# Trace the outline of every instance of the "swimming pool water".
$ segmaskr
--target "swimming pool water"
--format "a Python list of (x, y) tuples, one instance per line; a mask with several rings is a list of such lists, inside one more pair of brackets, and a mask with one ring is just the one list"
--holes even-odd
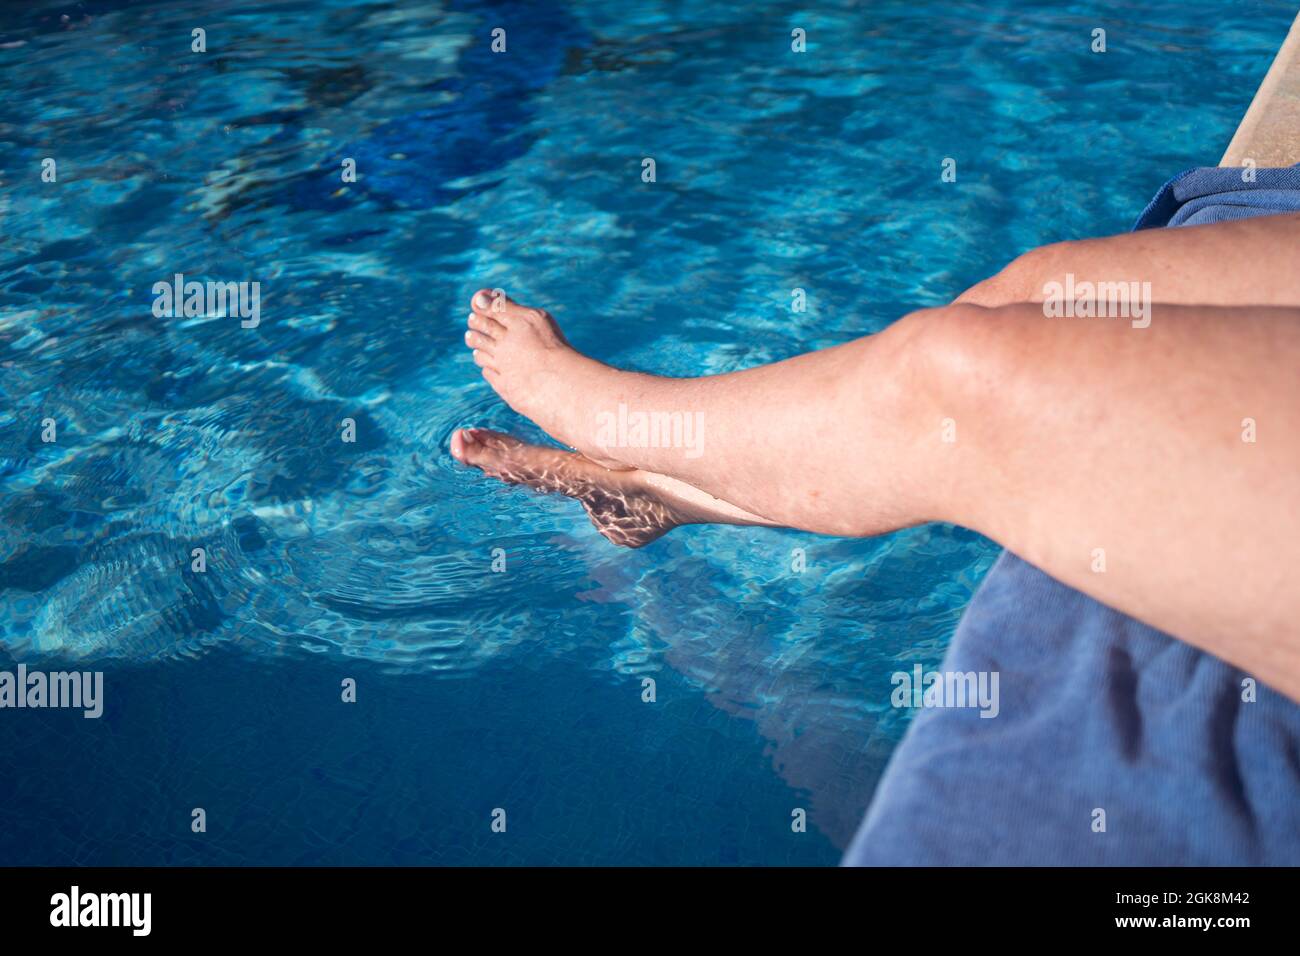
[[(1295, 11), (1284, 2), (791, 4), (482, 2), (101, 3), (6, 4), (0, 19), (0, 665), (104, 670), (105, 713), (0, 709), (0, 863), (835, 863), (908, 719), (888, 704), (893, 671), (935, 665), (996, 547), (965, 530), (933, 525), (861, 542), (761, 529), (684, 528), (635, 553), (608, 546), (574, 503), (505, 488), (453, 463), (445, 451), (454, 428), (477, 424), (541, 438), (489, 391), (460, 342), (468, 294), (486, 284), (552, 310), (576, 346), (610, 363), (681, 376), (743, 368), (881, 329), (910, 309), (942, 303), (1034, 244), (1125, 229), (1162, 180), (1189, 165), (1215, 165)], [(178, 273), (201, 280), (261, 282), (260, 324), (246, 329), (235, 316), (155, 318), (152, 287)], [(359, 181), (343, 187), (342, 159), (356, 159)], [(1090, 52), (1093, 28), (1107, 30), (1107, 53)], [(496, 26), (507, 29), (507, 53), (489, 50)], [(193, 28), (206, 29), (207, 52), (190, 52)], [(790, 51), (793, 29), (807, 30), (807, 53)], [(207, 811), (207, 833), (191, 832), (194, 807)], [(339, 700), (344, 678), (356, 680), (357, 703)], [(793, 809), (807, 810), (808, 832), (791, 831)], [(496, 807), (508, 812), (507, 833), (489, 829)], [(791, 312), (792, 290), (806, 290), (808, 310)], [(356, 422), (356, 443), (339, 440), (343, 419)], [(656, 160), (656, 182), (641, 181), (643, 158)], [(940, 181), (946, 158), (956, 159), (957, 182)], [(42, 181), (44, 158), (56, 159), (57, 181)]]

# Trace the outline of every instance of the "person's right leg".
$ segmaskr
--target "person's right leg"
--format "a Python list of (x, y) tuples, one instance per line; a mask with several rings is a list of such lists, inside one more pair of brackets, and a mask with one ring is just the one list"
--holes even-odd
[(1300, 213), (1288, 213), (1171, 229), (1153, 229), (1107, 237), (1055, 243), (1039, 247), (1016, 258), (1000, 272), (963, 292), (955, 302), (992, 307), (1024, 302), (1043, 302), (1048, 282), (1063, 283), (1069, 273), (1075, 283), (1149, 282), (1152, 300), (1163, 304), (1300, 306), (1300, 265), (1296, 256), (1300, 246)]

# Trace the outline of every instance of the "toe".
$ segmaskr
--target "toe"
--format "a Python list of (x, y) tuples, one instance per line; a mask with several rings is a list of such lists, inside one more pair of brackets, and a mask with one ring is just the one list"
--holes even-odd
[(529, 459), (538, 455), (552, 454), (550, 450), (528, 445), (511, 436), (485, 428), (459, 429), (453, 433), (451, 444), (452, 455), (463, 464), (478, 468), (489, 475), (511, 483), (526, 482), (537, 476), (529, 467)]
[(494, 319), (504, 324), (510, 319), (524, 316), (539, 311), (521, 305), (509, 297), (501, 290), (494, 290), (484, 289), (476, 293), (472, 300), (472, 310), (480, 315)]
[(491, 364), (491, 356), (486, 353), (482, 350), (477, 348), (472, 351), (472, 357), (475, 364), (484, 369), (491, 369), (495, 372), (496, 371)]
[(488, 451), (503, 457), (510, 451), (525, 447), (524, 442), (507, 434), (489, 429), (482, 428), (470, 429), (476, 444)]
[(469, 328), (495, 339), (504, 334), (506, 330), (504, 325), (489, 316), (481, 316), (476, 313), (470, 313), (467, 322)]
[(469, 430), (458, 429), (451, 435), (450, 452), (454, 458), (463, 463), (467, 463), (470, 450), (474, 444), (473, 434)]
[(472, 349), (478, 350), (489, 351), (494, 343), (495, 340), (481, 332), (470, 330), (465, 333), (464, 338), (466, 345)]
[(509, 300), (503, 293), (488, 289), (481, 289), (472, 296), (471, 307), (475, 312), (482, 314), (490, 314), (495, 311), (501, 311)]
[(452, 436), (451, 450), (453, 457), (464, 464), (490, 471), (500, 450), (493, 447), (492, 437), (495, 433), (480, 428), (458, 429)]

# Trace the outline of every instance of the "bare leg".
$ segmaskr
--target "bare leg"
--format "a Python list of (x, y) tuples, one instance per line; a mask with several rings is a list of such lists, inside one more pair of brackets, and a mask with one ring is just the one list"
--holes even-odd
[[(878, 335), (767, 366), (709, 378), (669, 379), (612, 369), (572, 351), (547, 314), (503, 300), (498, 308), (481, 293), (467, 338), (487, 378), (507, 402), (555, 436), (591, 457), (666, 474), (777, 523), (828, 533), (865, 536), (932, 519), (950, 520), (984, 532), (1068, 584), (1245, 668), (1300, 698), (1300, 457), (1295, 408), (1300, 408), (1300, 310), (1162, 307), (1146, 330), (1115, 319), (1048, 320), (1039, 306), (957, 307), (914, 313)], [(599, 416), (621, 405), (643, 410), (700, 414), (706, 427), (702, 453), (693, 458), (681, 448), (613, 447), (601, 438)], [(1259, 441), (1243, 441), (1246, 419), (1258, 422)], [(1098, 548), (1104, 553), (1105, 572), (1096, 571)]]
[[(1282, 215), (1167, 231), (1162, 230), (1097, 239), (1051, 244), (1020, 256), (998, 274), (971, 288), (955, 301), (989, 307), (1042, 300), (1045, 285), (1073, 271), (1078, 282), (1124, 281), (1135, 277), (1152, 282), (1155, 297), (1163, 303), (1212, 304), (1250, 301), (1265, 304), (1300, 304), (1300, 273), (1279, 272), (1269, 251), (1300, 243), (1300, 215)], [(671, 477), (637, 470), (635, 500), (644, 502), (644, 495), (662, 498), (671, 515), (688, 503), (693, 521), (741, 524), (776, 524)], [(528, 477), (556, 450), (524, 445), (502, 435), (526, 474), (520, 481), (542, 491), (553, 491), (583, 500), (597, 527), (614, 543), (637, 547), (659, 536), (607, 534), (609, 511), (594, 512), (590, 504), (592, 488), (626, 482), (606, 469), (586, 470), (571, 462), (565, 471), (582, 470), (584, 481), (558, 487), (544, 477), (541, 481)], [(495, 453), (487, 453), (487, 463), (469, 462), (506, 481), (517, 480), (490, 466)], [(664, 530), (684, 522), (670, 517)]]
[(1155, 229), (1109, 237), (1057, 243), (1035, 249), (1017, 258), (998, 274), (970, 288), (955, 301), (991, 307), (1021, 302), (1043, 302), (1046, 282), (1062, 282), (1067, 272), (1074, 275), (1076, 282), (1149, 282), (1153, 301), (1167, 304), (1300, 306), (1300, 268), (1296, 268), (1296, 251), (1300, 246), (1300, 214), (1293, 213), (1173, 229)]
[[(912, 324), (901, 322), (878, 335), (767, 366), (708, 378), (676, 379), (620, 371), (580, 355), (566, 343), (549, 314), (502, 299), (491, 305), (486, 292), (477, 294), (467, 340), (485, 377), (512, 408), (532, 419), (554, 437), (602, 464), (670, 475), (750, 513), (787, 526), (840, 535), (874, 534), (946, 515), (935, 507), (941, 498), (932, 491), (940, 476), (923, 458), (952, 451), (926, 441), (913, 457), (901, 458), (890, 450), (911, 442), (922, 427), (937, 434), (942, 415), (937, 396), (913, 376)], [(610, 447), (602, 439), (605, 424), (622, 406), (635, 412), (691, 414), (703, 423), (701, 448)]]
[[(1099, 239), (1054, 244), (1021, 256), (996, 276), (970, 289), (956, 301), (987, 306), (1043, 301), (1044, 285), (1072, 273), (1078, 282), (1150, 282), (1155, 302), (1174, 304), (1252, 304), (1300, 306), (1300, 270), (1279, 268), (1278, 251), (1300, 247), (1300, 214), (1287, 214), (1172, 230), (1153, 230)], [(528, 376), (546, 364), (527, 359), (506, 376), (485, 360), (485, 375), (511, 405), (594, 459), (611, 465), (634, 460), (643, 468), (668, 472), (685, 482), (698, 480), (703, 468), (688, 468), (680, 454), (632, 456), (628, 448), (613, 452), (601, 443), (597, 421), (559, 423), (561, 407), (544, 382), (530, 383)], [(774, 373), (816, 390), (826, 385), (854, 387), (852, 376), (842, 376), (843, 365), (870, 351), (876, 366), (903, 359), (904, 350), (886, 348), (886, 341), (904, 338), (895, 328), (888, 333), (822, 352), (814, 362), (804, 355), (778, 365), (710, 379), (678, 380), (733, 396), (752, 394)], [(520, 330), (531, 346), (515, 351), (544, 355), (569, 366), (571, 384), (584, 382), (586, 371), (577, 365), (609, 369), (572, 351), (545, 312), (520, 307), (506, 299), (493, 300), (485, 291), (476, 298), (467, 341), (477, 335), (490, 343), (493, 329), (503, 331), (507, 316), (523, 315)], [(827, 523), (826, 508), (803, 509), (765, 474), (754, 474), (748, 480), (761, 482), (767, 490), (734, 487), (747, 479), (734, 474), (726, 486), (707, 485), (708, 492), (784, 523), (831, 533), (849, 533), (836, 520)], [(622, 391), (606, 406), (565, 400), (564, 406), (608, 418), (637, 401), (644, 413), (697, 415), (716, 448), (718, 432), (699, 409), (673, 402), (674, 380), (620, 372)], [(838, 454), (838, 422), (819, 429), (816, 417), (786, 418), (787, 429), (767, 427), (766, 418), (800, 406), (759, 403), (749, 436), (740, 432), (738, 420), (726, 421), (740, 442), (762, 443), (766, 434), (792, 432), (802, 425), (808, 434), (830, 439), (828, 446)], [(882, 374), (867, 385), (873, 417), (864, 426), (889, 432), (898, 415), (913, 414), (924, 396), (909, 395), (900, 409), (884, 405), (890, 385), (900, 379), (893, 369), (880, 369)], [(903, 489), (894, 489), (894, 494), (865, 503), (885, 525), (911, 520), (888, 505)], [(928, 504), (912, 499), (909, 508), (936, 511), (922, 517), (946, 517), (943, 497)], [(497, 364), (510, 362), (509, 350), (491, 351)], [(580, 427), (586, 438), (564, 437)], [(831, 375), (825, 382), (813, 381), (814, 375)], [(749, 389), (733, 389), (743, 377)]]

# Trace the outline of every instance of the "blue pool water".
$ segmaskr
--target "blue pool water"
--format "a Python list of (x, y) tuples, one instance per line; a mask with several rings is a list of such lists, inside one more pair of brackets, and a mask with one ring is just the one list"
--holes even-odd
[[(892, 672), (936, 663), (996, 548), (965, 530), (933, 525), (862, 542), (751, 528), (686, 528), (634, 553), (608, 546), (574, 503), (504, 488), (453, 464), (445, 450), (453, 428), (476, 424), (540, 438), (489, 391), (460, 343), (468, 294), (487, 284), (552, 310), (576, 346), (612, 363), (677, 375), (738, 369), (879, 330), (910, 309), (942, 303), (1022, 250), (1047, 241), (1123, 230), (1169, 174), (1218, 159), (1295, 12), (1288, 2), (794, 3), (325, 2), (5, 4), (0, 31), (0, 665), (104, 671), (104, 717), (57, 710), (0, 710), (0, 863), (835, 863), (908, 719), (888, 705)], [(262, 284), (261, 325), (244, 329), (236, 317), (154, 318), (152, 286), (175, 275)], [(356, 159), (360, 181), (343, 189), (342, 158)], [(1107, 53), (1089, 52), (1093, 27), (1107, 29)], [(792, 29), (807, 30), (808, 52), (790, 52)], [(488, 48), (496, 26), (507, 29), (507, 54)], [(193, 28), (207, 30), (207, 53), (190, 52)], [(657, 183), (641, 182), (642, 158), (657, 160)], [(792, 289), (807, 290), (807, 312), (790, 312)], [(957, 159), (957, 182), (940, 182), (943, 159)], [(357, 703), (339, 700), (344, 678), (357, 681)], [(195, 547), (209, 554), (206, 573), (189, 569)], [(807, 810), (808, 832), (791, 831), (793, 809)], [(43, 158), (57, 160), (57, 182), (41, 181)], [(207, 811), (207, 832), (191, 832), (193, 808)], [(496, 807), (507, 810), (507, 833), (489, 829)], [(356, 421), (357, 442), (339, 440), (342, 419)], [(655, 678), (656, 702), (642, 702), (642, 678)]]

